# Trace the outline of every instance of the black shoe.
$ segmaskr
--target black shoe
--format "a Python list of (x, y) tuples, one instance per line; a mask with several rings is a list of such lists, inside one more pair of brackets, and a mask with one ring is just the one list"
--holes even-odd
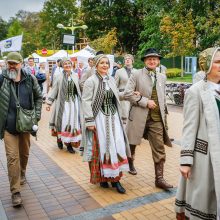
[(125, 194), (126, 191), (122, 186), (119, 181), (117, 182), (115, 182), (115, 186), (118, 192), (122, 194)]
[(115, 188), (116, 186), (116, 182), (111, 182), (112, 187)]
[(100, 182), (100, 186), (103, 188), (109, 188), (108, 182)]
[(69, 146), (68, 144), (67, 148), (68, 152), (74, 154), (75, 152), (70, 144)]
[(58, 148), (62, 150), (63, 148), (63, 143), (61, 142), (57, 142), (57, 144)]

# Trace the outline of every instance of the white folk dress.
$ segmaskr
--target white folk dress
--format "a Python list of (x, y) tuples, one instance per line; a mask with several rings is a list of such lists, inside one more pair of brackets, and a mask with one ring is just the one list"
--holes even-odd
[(80, 117), (80, 110), (79, 101), (75, 85), (71, 77), (68, 77), (68, 84), (66, 96), (66, 100), (65, 100), (63, 113), (62, 118), (62, 123), (61, 132), (58, 132), (58, 136), (63, 142), (68, 143), (73, 143), (80, 142), (81, 140), (81, 136)]
[[(124, 137), (122, 125), (119, 116), (116, 105), (116, 100), (114, 94), (106, 82), (104, 101), (103, 101), (101, 109), (99, 111), (97, 116), (95, 120), (100, 149), (101, 171), (101, 176), (108, 178), (114, 178), (119, 176), (122, 171), (127, 171), (129, 170), (127, 157)], [(109, 154), (111, 161), (110, 165), (105, 163), (105, 155), (107, 158)], [(121, 157), (124, 160), (120, 160)]]

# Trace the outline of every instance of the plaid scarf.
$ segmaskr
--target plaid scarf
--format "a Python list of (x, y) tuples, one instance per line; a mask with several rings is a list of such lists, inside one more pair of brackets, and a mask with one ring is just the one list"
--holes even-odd
[(128, 75), (128, 79), (129, 77), (130, 79), (131, 73), (132, 68), (129, 68), (125, 66), (126, 67), (124, 67)]
[(147, 67), (145, 67), (148, 71), (149, 72), (147, 74), (151, 77), (153, 84), (154, 87), (156, 84), (157, 79), (156, 70), (153, 70)]
[(91, 161), (89, 165), (90, 165), (90, 183), (95, 184), (100, 182), (101, 180), (100, 162), (99, 143), (97, 138), (97, 134), (95, 130), (93, 133), (93, 140), (92, 153), (92, 157)]

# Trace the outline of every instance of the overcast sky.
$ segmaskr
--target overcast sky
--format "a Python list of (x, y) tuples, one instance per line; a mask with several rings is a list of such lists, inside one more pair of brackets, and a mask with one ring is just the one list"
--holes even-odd
[(40, 11), (43, 7), (43, 2), (44, 4), (45, 0), (0, 0), (0, 15), (4, 20), (9, 21), (7, 20), (11, 17), (14, 17), (17, 12), (22, 9), (23, 10), (32, 12), (36, 12)]

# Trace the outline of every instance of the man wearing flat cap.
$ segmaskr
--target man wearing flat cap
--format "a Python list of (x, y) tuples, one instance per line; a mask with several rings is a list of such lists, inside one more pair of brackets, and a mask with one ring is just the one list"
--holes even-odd
[(22, 202), (20, 191), (21, 189), (20, 185), (23, 185), (26, 181), (25, 174), (28, 161), (30, 144), (30, 132), (18, 132), (16, 128), (17, 108), (16, 99), (18, 99), (19, 104), (22, 108), (26, 110), (30, 110), (35, 109), (36, 118), (38, 122), (41, 116), (42, 96), (41, 91), (36, 78), (25, 69), (22, 66), (23, 59), (19, 52), (10, 52), (7, 56), (6, 60), (7, 64), (7, 68), (3, 70), (2, 74), (0, 76), (0, 139), (4, 139), (5, 148), (7, 160), (8, 174), (10, 185), (10, 190), (12, 194), (12, 205), (15, 207), (20, 206)]
[[(148, 139), (152, 150), (152, 155), (155, 167), (155, 186), (167, 190), (173, 186), (167, 183), (163, 177), (164, 164), (166, 157), (164, 144), (171, 147), (172, 146), (165, 127), (166, 101), (165, 92), (166, 75), (160, 73), (156, 73), (156, 67), (160, 64), (161, 55), (153, 48), (146, 49), (145, 55), (140, 59), (146, 64), (144, 68), (134, 72), (129, 79), (124, 92), (124, 98), (130, 101), (131, 105), (128, 118), (128, 123), (126, 128), (131, 150), (132, 157), (129, 164), (130, 166), (130, 173), (134, 175), (137, 174), (136, 170), (134, 166), (134, 161), (136, 145), (140, 145), (142, 138)], [(136, 95), (138, 91), (140, 94)]]

